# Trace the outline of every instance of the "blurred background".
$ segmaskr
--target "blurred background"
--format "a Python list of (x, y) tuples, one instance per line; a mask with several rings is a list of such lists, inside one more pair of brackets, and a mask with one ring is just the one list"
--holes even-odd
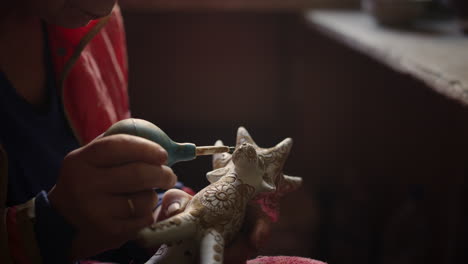
[[(313, 258), (336, 264), (355, 263), (464, 263), (468, 254), (467, 227), (467, 196), (465, 180), (468, 172), (468, 85), (468, 38), (462, 34), (466, 23), (466, 1), (382, 0), (250, 0), (121, 0), (127, 34), (130, 74), (130, 97), (133, 116), (146, 119), (158, 125), (176, 141), (208, 145), (221, 138), (226, 144), (234, 144), (237, 126), (245, 126), (260, 146), (269, 148), (288, 136), (295, 140), (292, 152), (284, 170), (286, 174), (304, 177), (304, 187), (283, 200), (281, 217), (261, 255), (295, 255)], [(183, 182), (197, 190), (208, 184), (204, 174), (211, 169), (211, 159), (202, 157), (192, 162), (178, 164), (173, 168)]]

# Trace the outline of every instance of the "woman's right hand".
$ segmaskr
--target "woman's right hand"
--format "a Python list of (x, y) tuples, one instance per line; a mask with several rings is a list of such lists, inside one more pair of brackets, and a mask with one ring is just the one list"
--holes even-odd
[(62, 165), (60, 176), (57, 183), (49, 193), (49, 200), (56, 211), (60, 214), (78, 231), (72, 245), (70, 256), (72, 260), (89, 257), (105, 250), (118, 247), (127, 241), (135, 238), (139, 230), (154, 222), (153, 212), (158, 200), (154, 188), (169, 189), (175, 185), (177, 178), (171, 169), (165, 165), (167, 158), (167, 152), (159, 145), (151, 141), (135, 136), (119, 134), (105, 137), (99, 137), (87, 145), (69, 153), (65, 158)]

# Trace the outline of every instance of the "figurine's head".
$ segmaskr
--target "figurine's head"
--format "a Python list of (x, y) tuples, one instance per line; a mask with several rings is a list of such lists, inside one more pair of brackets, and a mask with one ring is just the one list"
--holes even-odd
[[(284, 195), (297, 189), (302, 183), (302, 178), (290, 176), (283, 174), (283, 167), (292, 147), (292, 139), (287, 138), (272, 148), (262, 148), (257, 145), (245, 128), (239, 127), (237, 134), (236, 145), (236, 149), (233, 155), (227, 153), (217, 154), (213, 155), (213, 165), (214, 171), (208, 173), (207, 177), (212, 183), (235, 170), (237, 174), (243, 177), (242, 180), (245, 181), (245, 175), (249, 175), (243, 173), (239, 174), (237, 170), (241, 171), (244, 168), (251, 168), (256, 166), (262, 172), (254, 175), (250, 175), (248, 178), (255, 181), (254, 186), (256, 190), (256, 202), (262, 206), (264, 212), (275, 222), (278, 217), (279, 198)], [(223, 145), (222, 141), (218, 140), (215, 145)]]
[(236, 174), (238, 178), (242, 180), (244, 183), (248, 184), (256, 189), (256, 192), (267, 191), (273, 191), (274, 187), (269, 185), (262, 179), (265, 174), (265, 168), (263, 160), (252, 144), (246, 142), (236, 146), (236, 149), (232, 155), (232, 161), (234, 165)]
[(258, 165), (259, 160), (258, 155), (253, 145), (252, 145), (248, 143), (244, 143), (239, 146), (237, 146), (232, 156), (232, 160), (236, 168), (245, 169), (256, 168)]

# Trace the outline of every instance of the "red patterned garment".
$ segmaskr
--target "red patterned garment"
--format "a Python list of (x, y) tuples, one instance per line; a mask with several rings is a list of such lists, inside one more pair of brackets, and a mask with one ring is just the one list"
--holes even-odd
[(62, 98), (67, 117), (81, 144), (87, 143), (103, 132), (112, 124), (122, 119), (130, 117), (127, 89), (128, 77), (125, 37), (123, 23), (120, 11), (117, 6), (110, 17), (93, 21), (85, 27), (74, 29), (67, 29), (51, 25), (48, 27), (49, 41), (58, 82), (62, 88)]
[[(67, 119), (76, 137), (82, 145), (87, 143), (102, 133), (115, 122), (130, 117), (129, 105), (127, 91), (127, 62), (125, 36), (122, 17), (117, 5), (108, 17), (90, 22), (87, 26), (75, 29), (68, 29), (52, 25), (47, 26), (51, 55), (55, 70), (57, 86), (61, 96)], [(0, 263), (42, 263), (34, 232), (34, 201), (30, 200), (24, 204), (7, 208), (5, 204), (8, 184), (7, 154), (0, 144), (0, 215), (4, 218), (0, 222)]]

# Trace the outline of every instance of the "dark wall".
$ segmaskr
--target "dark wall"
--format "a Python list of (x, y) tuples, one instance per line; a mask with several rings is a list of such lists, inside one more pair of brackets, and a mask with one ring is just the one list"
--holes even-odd
[(133, 115), (153, 121), (164, 129), (177, 141), (191, 141), (200, 144), (211, 144), (219, 138), (230, 144), (234, 144), (237, 127), (242, 125), (248, 128), (260, 144), (266, 146), (274, 144), (289, 135), (287, 125), (283, 123), (289, 117), (285, 114), (284, 96), (288, 87), (284, 84), (281, 42), (282, 38), (281, 17), (274, 15), (240, 14), (236, 13), (216, 14), (195, 14), (162, 13), (153, 15), (126, 14), (126, 21), (130, 62), (130, 95)]
[[(464, 154), (468, 144), (468, 110), (457, 103), (443, 97), (410, 76), (398, 73), (318, 33), (295, 14), (249, 13), (187, 13), (125, 14), (130, 62), (130, 92), (133, 115), (154, 122), (165, 130), (174, 140), (210, 144), (219, 138), (230, 144), (234, 144), (236, 128), (245, 125), (260, 146), (271, 146), (288, 136), (293, 137), (295, 144), (285, 169), (285, 173), (304, 177), (304, 188), (284, 199), (282, 216), (262, 254), (298, 255), (322, 259), (331, 263), (347, 263), (358, 260), (363, 263), (452, 263), (464, 254), (464, 179), (467, 169)], [(192, 162), (177, 165), (174, 169), (183, 181), (199, 189), (207, 184), (203, 174), (211, 168), (209, 159), (201, 158)]]

